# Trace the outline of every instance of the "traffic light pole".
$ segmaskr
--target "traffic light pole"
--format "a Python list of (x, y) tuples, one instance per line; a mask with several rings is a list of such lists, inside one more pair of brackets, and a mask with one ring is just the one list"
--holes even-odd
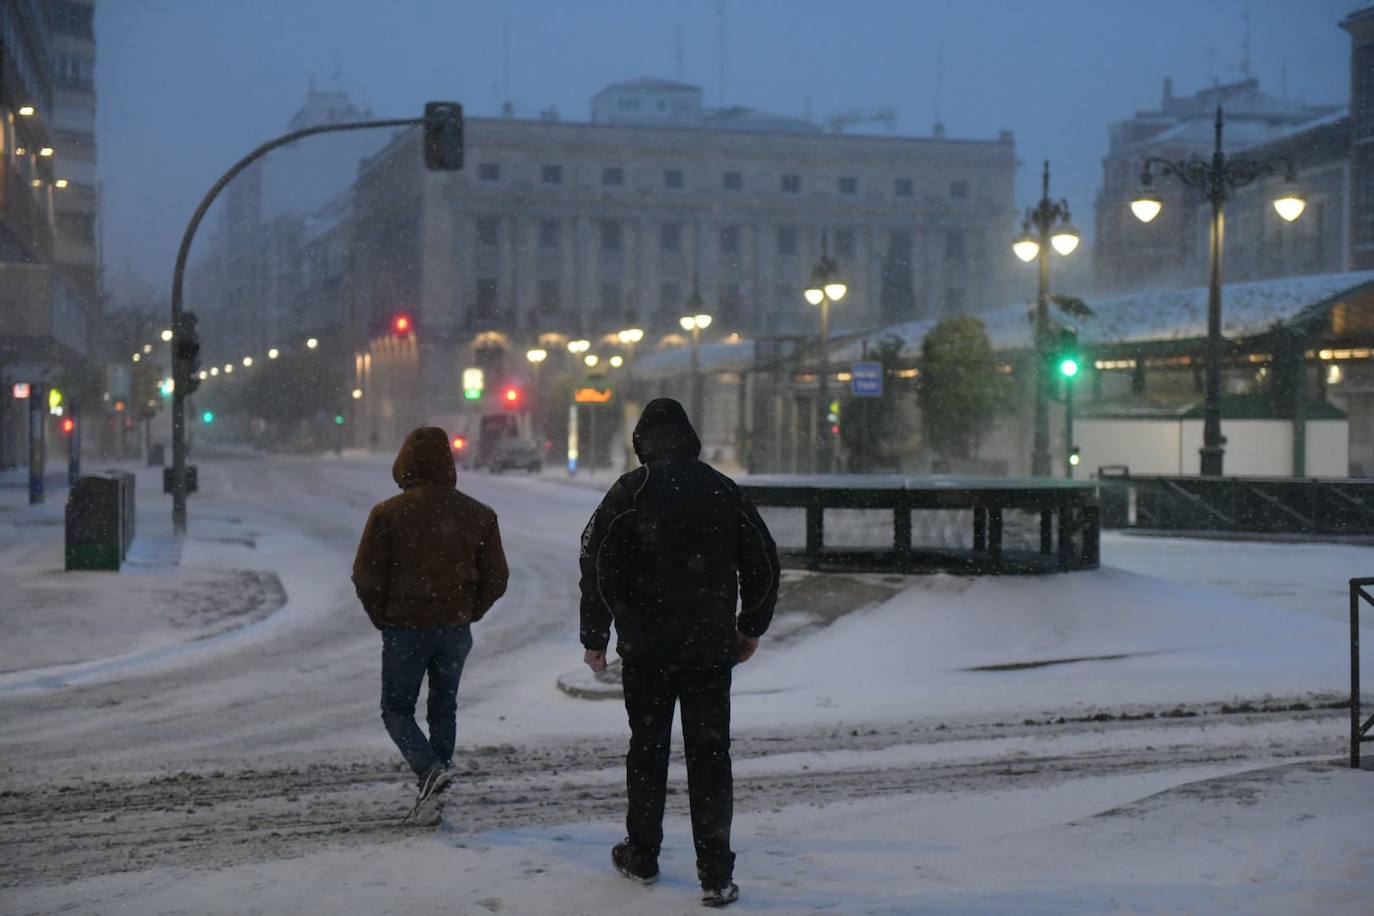
[(1075, 377), (1065, 377), (1065, 405), (1066, 411), (1065, 418), (1065, 467), (1067, 479), (1073, 479), (1075, 475), (1074, 450), (1074, 391)]
[[(171, 325), (174, 335), (180, 334), (183, 325), (183, 289), (185, 270), (192, 241), (199, 226), (211, 205), (229, 182), (255, 161), (274, 149), (315, 134), (369, 129), (412, 126), (425, 123), (423, 118), (407, 118), (315, 126), (291, 132), (263, 144), (238, 161), (224, 173), (204, 197), (193, 214), (183, 235), (175, 263), (171, 299)], [(187, 496), (186, 399), (190, 373), (177, 349), (175, 335), (172, 350), (174, 383), (172, 409), (173, 476), (172, 483), (174, 535), (183, 536), (187, 529)]]

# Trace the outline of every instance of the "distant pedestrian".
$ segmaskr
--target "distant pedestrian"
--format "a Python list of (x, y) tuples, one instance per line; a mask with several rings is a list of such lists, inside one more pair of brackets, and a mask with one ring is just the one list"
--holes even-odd
[(631, 737), (627, 758), (627, 838), (612, 849), (612, 860), (620, 874), (648, 885), (657, 880), (674, 706), (680, 704), (693, 835), (703, 905), (720, 908), (738, 899), (730, 834), (733, 810), (733, 787), (730, 754), (730, 690), (733, 665), (749, 660), (772, 619), (779, 579), (776, 548), (765, 524), (735, 483), (699, 459), (701, 444), (681, 404), (661, 397), (646, 405), (632, 436), (642, 466), (621, 476), (604, 498), (583, 533), (581, 552), (581, 636), (585, 661), (593, 671), (604, 671), (611, 624), (615, 626)]
[[(456, 737), (456, 696), (465, 660), (473, 644), (469, 626), (483, 617), (507, 588), (508, 570), (494, 511), (456, 489), (456, 471), (446, 431), (435, 427), (419, 427), (408, 436), (393, 465), (392, 476), (403, 492), (376, 505), (368, 518), (353, 565), (352, 581), (369, 618), (382, 634), (381, 715), (387, 730), (419, 780), (415, 809), (407, 816), (422, 824), (438, 823), (441, 795), (450, 784)], [(428, 738), (417, 726), (414, 715), (421, 682), (428, 675)]]

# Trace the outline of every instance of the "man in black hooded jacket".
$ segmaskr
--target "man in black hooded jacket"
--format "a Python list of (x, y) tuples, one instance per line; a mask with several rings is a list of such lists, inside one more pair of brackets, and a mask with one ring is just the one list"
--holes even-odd
[(604, 670), (611, 625), (615, 626), (631, 740), (627, 757), (628, 837), (611, 852), (620, 873), (647, 884), (657, 879), (674, 705), (681, 704), (692, 825), (703, 904), (720, 907), (738, 898), (729, 839), (733, 807), (729, 728), (731, 668), (752, 656), (772, 617), (780, 577), (775, 545), (763, 520), (733, 481), (698, 459), (702, 446), (680, 403), (663, 397), (646, 404), (632, 436), (642, 466), (618, 478), (583, 531), (581, 555), (581, 640), (592, 671)]

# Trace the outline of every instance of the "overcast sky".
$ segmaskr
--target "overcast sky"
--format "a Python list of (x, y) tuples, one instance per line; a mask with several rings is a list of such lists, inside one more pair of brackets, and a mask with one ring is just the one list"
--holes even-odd
[[(103, 183), (106, 269), (132, 268), (166, 296), (177, 243), (195, 204), (223, 170), (255, 145), (281, 132), (304, 98), (309, 79), (339, 83), (383, 117), (418, 116), (426, 98), (456, 99), (474, 116), (498, 113), (508, 48), (509, 96), (519, 117), (555, 105), (565, 119), (586, 120), (590, 96), (609, 82), (639, 76), (680, 77), (705, 88), (709, 105), (724, 102), (822, 119), (848, 109), (895, 108), (899, 134), (929, 134), (934, 115), (937, 48), (943, 47), (943, 120), (950, 137), (994, 138), (1001, 129), (1013, 130), (1019, 160), (1017, 208), (1033, 202), (1039, 160), (1052, 160), (1054, 193), (1067, 196), (1080, 227), (1090, 231), (1108, 123), (1159, 105), (1163, 77), (1172, 76), (1177, 95), (1241, 77), (1246, 11), (1250, 20), (1250, 70), (1266, 91), (1323, 103), (1348, 103), (1349, 39), (1336, 23), (1369, 0), (821, 0), (618, 0), (96, 0), (99, 169)], [(724, 82), (719, 78), (721, 7), (724, 11)]]

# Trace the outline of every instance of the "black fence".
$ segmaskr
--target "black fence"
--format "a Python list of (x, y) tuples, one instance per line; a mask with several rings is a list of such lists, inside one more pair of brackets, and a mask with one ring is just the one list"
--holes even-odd
[(1374, 599), (1365, 589), (1374, 585), (1374, 578), (1352, 578), (1349, 583), (1350, 596), (1351, 658), (1351, 696), (1350, 707), (1351, 745), (1350, 752), (1351, 768), (1361, 767), (1361, 743), (1374, 740), (1370, 733), (1374, 725), (1374, 714), (1361, 723), (1359, 618), (1361, 600), (1374, 606)]
[(1037, 574), (1097, 568), (1100, 556), (1100, 510), (1096, 483), (1038, 479), (935, 477), (912, 478), (880, 475), (821, 475), (797, 477), (765, 475), (743, 479), (740, 485), (765, 515), (779, 543), (779, 554), (784, 567), (839, 571), (952, 572), (967, 574)]
[(1103, 526), (1111, 528), (1374, 536), (1374, 479), (1335, 479), (1133, 476), (1107, 467), (1100, 470)]

